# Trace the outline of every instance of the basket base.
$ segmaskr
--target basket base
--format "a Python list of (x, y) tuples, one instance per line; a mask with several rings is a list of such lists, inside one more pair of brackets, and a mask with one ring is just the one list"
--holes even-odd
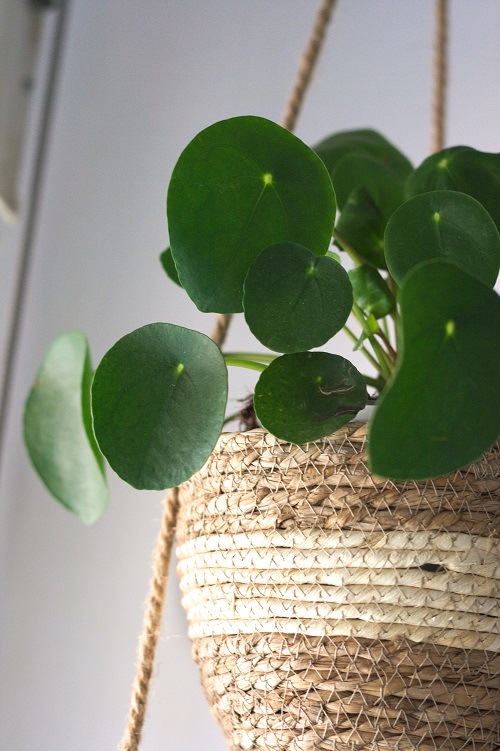
[(366, 639), (261, 634), (203, 638), (194, 641), (193, 654), (201, 672), (202, 683), (214, 717), (221, 727), (232, 751), (367, 751), (499, 751), (500, 731), (496, 710), (500, 703), (500, 656), (483, 650), (466, 650), (404, 640), (397, 642)]

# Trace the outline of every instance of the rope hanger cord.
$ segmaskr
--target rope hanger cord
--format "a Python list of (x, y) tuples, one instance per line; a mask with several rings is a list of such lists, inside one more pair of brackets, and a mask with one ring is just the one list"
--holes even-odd
[(435, 9), (434, 67), (433, 74), (432, 128), (431, 143), (431, 153), (444, 149), (446, 112), (447, 65), (448, 49), (448, 29), (449, 25), (448, 0), (436, 0)]
[[(155, 652), (160, 632), (165, 595), (179, 504), (177, 487), (167, 491), (161, 527), (153, 559), (153, 573), (147, 599), (142, 634), (139, 641), (137, 670), (132, 690), (132, 695), (127, 724), (120, 746), (122, 751), (137, 751), (140, 744), (147, 706), (149, 687), (154, 665)], [(315, 22), (304, 53), (301, 58), (293, 87), (287, 102), (281, 123), (287, 130), (293, 130), (300, 112), (325, 36), (337, 0), (322, 0), (316, 15)], [(216, 320), (212, 336), (213, 341), (221, 348), (225, 341), (232, 316), (228, 314), (219, 314)]]

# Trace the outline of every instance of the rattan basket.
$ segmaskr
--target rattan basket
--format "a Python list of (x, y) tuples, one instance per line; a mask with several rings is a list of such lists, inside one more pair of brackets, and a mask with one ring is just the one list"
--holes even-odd
[(177, 532), (178, 568), (193, 648), (206, 695), (231, 749), (281, 751), (434, 750), (492, 751), (500, 749), (500, 454), (498, 446), (466, 470), (429, 482), (396, 484), (371, 476), (365, 463), (366, 426), (353, 423), (327, 439), (301, 446), (281, 442), (262, 429), (223, 435), (205, 467), (181, 488), (181, 506)]

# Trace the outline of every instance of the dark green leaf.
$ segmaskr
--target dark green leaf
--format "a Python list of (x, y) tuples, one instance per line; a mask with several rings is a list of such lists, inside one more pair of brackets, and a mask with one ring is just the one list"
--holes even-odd
[(227, 396), (227, 370), (220, 349), (204, 334), (165, 323), (155, 323), (140, 328), (119, 340), (104, 357), (96, 371), (92, 391), (95, 431), (101, 449), (112, 467), (123, 479), (136, 488), (159, 489), (175, 486), (187, 479), (204, 464), (214, 447), (222, 427)]
[(410, 198), (422, 193), (439, 190), (454, 190), (468, 194), (480, 202), (489, 212), (500, 232), (500, 154), (481, 152), (469, 147), (458, 146), (443, 150), (429, 157), (413, 172), (409, 175), (406, 186), (406, 197)]
[(264, 250), (249, 270), (245, 283), (243, 301), (246, 321), (252, 332), (262, 344), (276, 351), (289, 353), (307, 350), (322, 345), (342, 328), (350, 313), (353, 301), (352, 290), (347, 273), (339, 263), (328, 257), (318, 257), (306, 248), (297, 244), (283, 243)]
[(383, 240), (386, 221), (365, 188), (353, 190), (346, 203), (337, 224), (337, 230), (344, 239), (348, 241), (362, 260), (371, 265), (378, 268), (386, 269)]
[(362, 376), (349, 361), (337, 355), (321, 352), (302, 352), (283, 355), (272, 362), (261, 375), (255, 390), (254, 402), (256, 413), (263, 426), (278, 438), (298, 444), (319, 439), (333, 432), (351, 420), (365, 405), (367, 397), (366, 387)]
[(104, 471), (104, 463), (93, 434), (90, 404), (90, 390), (92, 371), (87, 338), (81, 332), (69, 332), (56, 340), (51, 346), (41, 366), (26, 403), (24, 418), (24, 438), (33, 465), (51, 494), (84, 522), (89, 524), (97, 520), (106, 508), (108, 495)]
[(183, 152), (175, 167), (168, 191), (167, 210), (171, 248), (181, 283), (201, 311), (228, 312), (241, 312), (244, 279), (251, 264), (266, 247), (281, 242), (296, 242), (310, 248), (315, 254), (325, 255), (331, 239), (336, 208), (334, 193), (328, 173), (318, 156), (296, 137), (276, 124), (258, 117), (246, 116), (231, 119), (214, 124), (195, 137)]
[(361, 188), (366, 190), (377, 207), (386, 222), (394, 211), (404, 200), (404, 192), (405, 178), (395, 173), (383, 163), (368, 155), (357, 153), (349, 153), (341, 159), (330, 173), (336, 194), (339, 208), (343, 210), (348, 199), (352, 192)]
[(374, 158), (391, 170), (395, 174), (403, 178), (411, 172), (412, 166), (408, 159), (395, 147), (380, 134), (375, 131), (367, 129), (360, 129), (336, 133), (319, 143), (315, 148), (316, 153), (321, 157), (330, 173), (331, 173), (340, 160), (348, 154), (355, 153), (363, 154)]
[(172, 281), (176, 283), (178, 286), (182, 287), (180, 282), (175, 264), (172, 255), (171, 250), (169, 247), (160, 254), (160, 261), (163, 268)]
[(394, 298), (387, 284), (378, 271), (372, 267), (367, 265), (363, 265), (349, 271), (349, 277), (353, 288), (354, 300), (364, 313), (368, 315), (372, 315), (376, 318), (380, 318), (384, 317), (392, 312), (395, 306)]
[(332, 179), (342, 213), (337, 224), (337, 230), (350, 243), (362, 260), (378, 268), (386, 268), (384, 259), (383, 238), (386, 223), (393, 212), (404, 200), (404, 186), (407, 175), (411, 172), (412, 166), (405, 156), (377, 132), (365, 129), (337, 133), (321, 142), (315, 149), (325, 163)]
[(376, 474), (399, 480), (422, 479), (452, 472), (476, 458), (494, 442), (500, 431), (500, 301), (495, 292), (451, 263), (439, 259), (422, 264), (408, 274), (400, 298), (402, 321), (402, 356), (395, 377), (381, 397), (369, 433), (369, 447), (371, 467)]
[(464, 193), (443, 190), (420, 194), (403, 204), (390, 219), (385, 232), (385, 246), (386, 260), (391, 274), (400, 286), (405, 276), (413, 267), (426, 260), (439, 257), (453, 262), (488, 286), (494, 287), (500, 266), (500, 237), (495, 225), (489, 214), (479, 202)]

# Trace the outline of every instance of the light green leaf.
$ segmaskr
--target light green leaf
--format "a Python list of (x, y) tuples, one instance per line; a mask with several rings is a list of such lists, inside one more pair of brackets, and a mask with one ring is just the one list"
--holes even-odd
[(93, 523), (102, 515), (107, 505), (108, 495), (104, 471), (104, 463), (93, 434), (90, 404), (90, 391), (92, 372), (88, 343), (84, 334), (74, 331), (59, 337), (51, 346), (40, 368), (26, 403), (24, 417), (24, 438), (33, 466), (48, 489), (55, 498), (87, 524)]
[(334, 193), (329, 176), (322, 162), (312, 150), (286, 130), (268, 120), (251, 116), (230, 119), (214, 124), (196, 136), (182, 153), (174, 169), (167, 196), (167, 214), (172, 253), (181, 283), (200, 310), (226, 313), (242, 311), (243, 284), (249, 268), (265, 247), (281, 242), (294, 242), (309, 247), (317, 256), (327, 253), (332, 234), (336, 207)]
[(95, 432), (102, 451), (112, 468), (129, 484), (140, 489), (162, 489), (175, 486), (187, 479), (203, 465), (213, 449), (222, 428), (227, 397), (227, 370), (221, 352), (211, 339), (201, 333), (165, 323), (156, 323), (142, 327), (120, 339), (106, 354), (96, 370), (92, 391)]
[(389, 221), (385, 233), (385, 246), (386, 260), (391, 274), (400, 286), (409, 271), (423, 261), (437, 258), (452, 261), (490, 287), (494, 287), (500, 266), (500, 237), (497, 229), (489, 214), (479, 202), (464, 193), (448, 190), (441, 190), (421, 194), (409, 200), (396, 211)]
[(288, 353), (302, 351), (323, 345), (343, 327), (351, 311), (353, 299), (352, 290), (347, 273), (339, 263), (328, 257), (318, 257), (306, 248), (297, 244), (283, 243), (264, 250), (249, 270), (245, 283), (243, 301), (246, 321), (251, 331), (262, 344), (276, 351)]
[(494, 442), (500, 432), (500, 299), (495, 292), (453, 264), (441, 259), (422, 263), (407, 275), (400, 297), (402, 324), (402, 355), (395, 376), (381, 397), (369, 431), (369, 450), (370, 464), (374, 473), (397, 480), (418, 480), (450, 473), (473, 461)]
[(298, 444), (319, 439), (333, 432), (351, 420), (365, 406), (367, 398), (366, 386), (363, 377), (349, 361), (339, 356), (323, 352), (302, 352), (293, 354), (286, 354), (273, 360), (260, 377), (255, 390), (254, 403), (257, 416), (265, 428), (278, 438)]

